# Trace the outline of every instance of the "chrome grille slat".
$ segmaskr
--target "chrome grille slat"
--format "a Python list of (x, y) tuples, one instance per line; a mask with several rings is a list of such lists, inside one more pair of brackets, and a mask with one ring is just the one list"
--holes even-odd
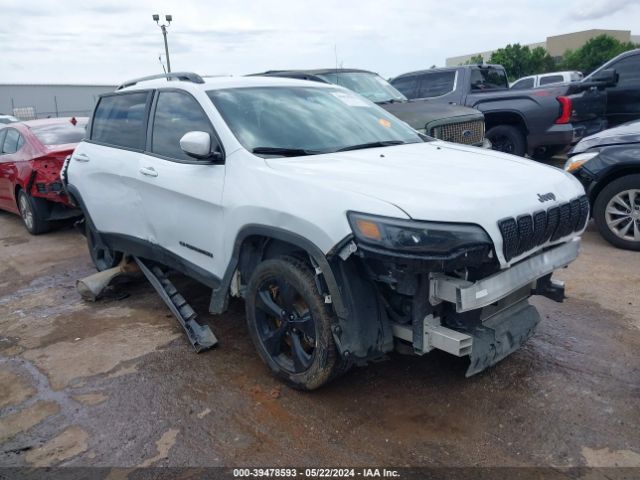
[(549, 241), (554, 241), (573, 233), (582, 230), (585, 226), (589, 217), (589, 202), (587, 196), (583, 196), (549, 209), (538, 211), (531, 215), (527, 214), (518, 216), (517, 220), (513, 218), (506, 218), (499, 221), (498, 226), (502, 236), (504, 257), (508, 261)]

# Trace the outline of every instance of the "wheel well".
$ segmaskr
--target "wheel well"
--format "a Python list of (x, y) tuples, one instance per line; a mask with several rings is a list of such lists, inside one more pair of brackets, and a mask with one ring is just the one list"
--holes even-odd
[[(610, 173), (602, 179), (598, 181), (594, 187), (589, 193), (591, 204), (593, 205), (601, 191), (611, 182), (627, 175), (636, 174), (640, 174), (640, 166), (631, 166), (618, 169)], [(593, 215), (593, 209), (592, 212)]]
[(247, 284), (253, 272), (259, 263), (267, 259), (288, 256), (294, 257), (306, 263), (311, 268), (310, 254), (300, 247), (288, 242), (261, 235), (251, 235), (244, 239), (240, 248), (240, 252), (237, 269), (240, 272), (242, 283)]
[(508, 112), (497, 112), (495, 113), (485, 113), (485, 126), (487, 131), (492, 128), (499, 125), (510, 125), (519, 128), (525, 135), (529, 132), (522, 117), (516, 113)]

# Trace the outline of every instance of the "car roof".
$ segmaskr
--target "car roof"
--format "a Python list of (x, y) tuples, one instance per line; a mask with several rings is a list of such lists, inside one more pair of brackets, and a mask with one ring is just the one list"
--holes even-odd
[(377, 74), (371, 71), (361, 69), (349, 68), (325, 68), (321, 69), (298, 69), (276, 70), (271, 70), (256, 74), (251, 75), (267, 75), (290, 74), (298, 74), (321, 75), (336, 73), (362, 73)]
[(76, 119), (77, 123), (83, 124), (88, 122), (88, 117), (58, 117), (56, 118), (49, 118), (33, 120), (23, 121), (18, 123), (26, 126), (30, 128), (36, 127), (70, 123), (72, 118)]
[(481, 68), (482, 69), (503, 69), (502, 65), (492, 64), (472, 64), (468, 65), (464, 65), (448, 67), (442, 67), (432, 68), (420, 70), (404, 73), (393, 78), (392, 82), (402, 77), (420, 75), (427, 73), (447, 72), (452, 71), (459, 69)]
[(330, 88), (335, 86), (297, 79), (273, 76), (244, 76), (240, 77), (227, 76), (223, 77), (201, 77), (204, 83), (197, 83), (190, 81), (179, 81), (175, 80), (169, 81), (165, 78), (161, 78), (149, 80), (144, 80), (131, 86), (127, 86), (117, 90), (118, 93), (127, 91), (166, 88), (190, 90), (205, 90), (205, 91), (222, 89), (252, 87), (289, 86), (303, 86), (319, 88)]

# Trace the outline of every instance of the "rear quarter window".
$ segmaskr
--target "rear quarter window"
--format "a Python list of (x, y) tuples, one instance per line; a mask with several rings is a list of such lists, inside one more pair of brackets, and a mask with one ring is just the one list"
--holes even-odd
[(118, 147), (142, 150), (146, 143), (146, 132), (148, 105), (150, 93), (145, 91), (141, 92), (135, 92), (118, 94), (101, 97), (92, 120), (91, 135), (90, 140)]

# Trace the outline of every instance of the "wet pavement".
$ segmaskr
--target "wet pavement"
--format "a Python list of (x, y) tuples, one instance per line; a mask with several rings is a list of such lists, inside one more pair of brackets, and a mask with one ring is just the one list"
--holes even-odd
[(584, 237), (584, 250), (579, 260), (556, 276), (566, 280), (569, 299), (560, 305), (540, 297), (533, 300), (544, 318), (534, 337), (520, 350), (493, 368), (469, 379), (464, 378), (467, 361), (436, 352), (421, 358), (392, 355), (388, 361), (352, 371), (319, 391), (303, 393), (286, 388), (271, 377), (255, 352), (246, 331), (242, 301), (233, 302), (227, 315), (207, 315), (208, 290), (185, 278), (177, 279), (182, 292), (221, 341), (215, 350), (196, 355), (178, 325), (150, 285), (142, 281), (129, 285), (129, 298), (85, 303), (75, 291), (75, 280), (94, 272), (82, 236), (69, 228), (38, 237), (28, 235), (17, 217), (0, 211), (0, 466), (352, 466), (356, 465), (431, 466), (640, 466), (640, 253), (617, 250), (605, 243), (591, 225)]

